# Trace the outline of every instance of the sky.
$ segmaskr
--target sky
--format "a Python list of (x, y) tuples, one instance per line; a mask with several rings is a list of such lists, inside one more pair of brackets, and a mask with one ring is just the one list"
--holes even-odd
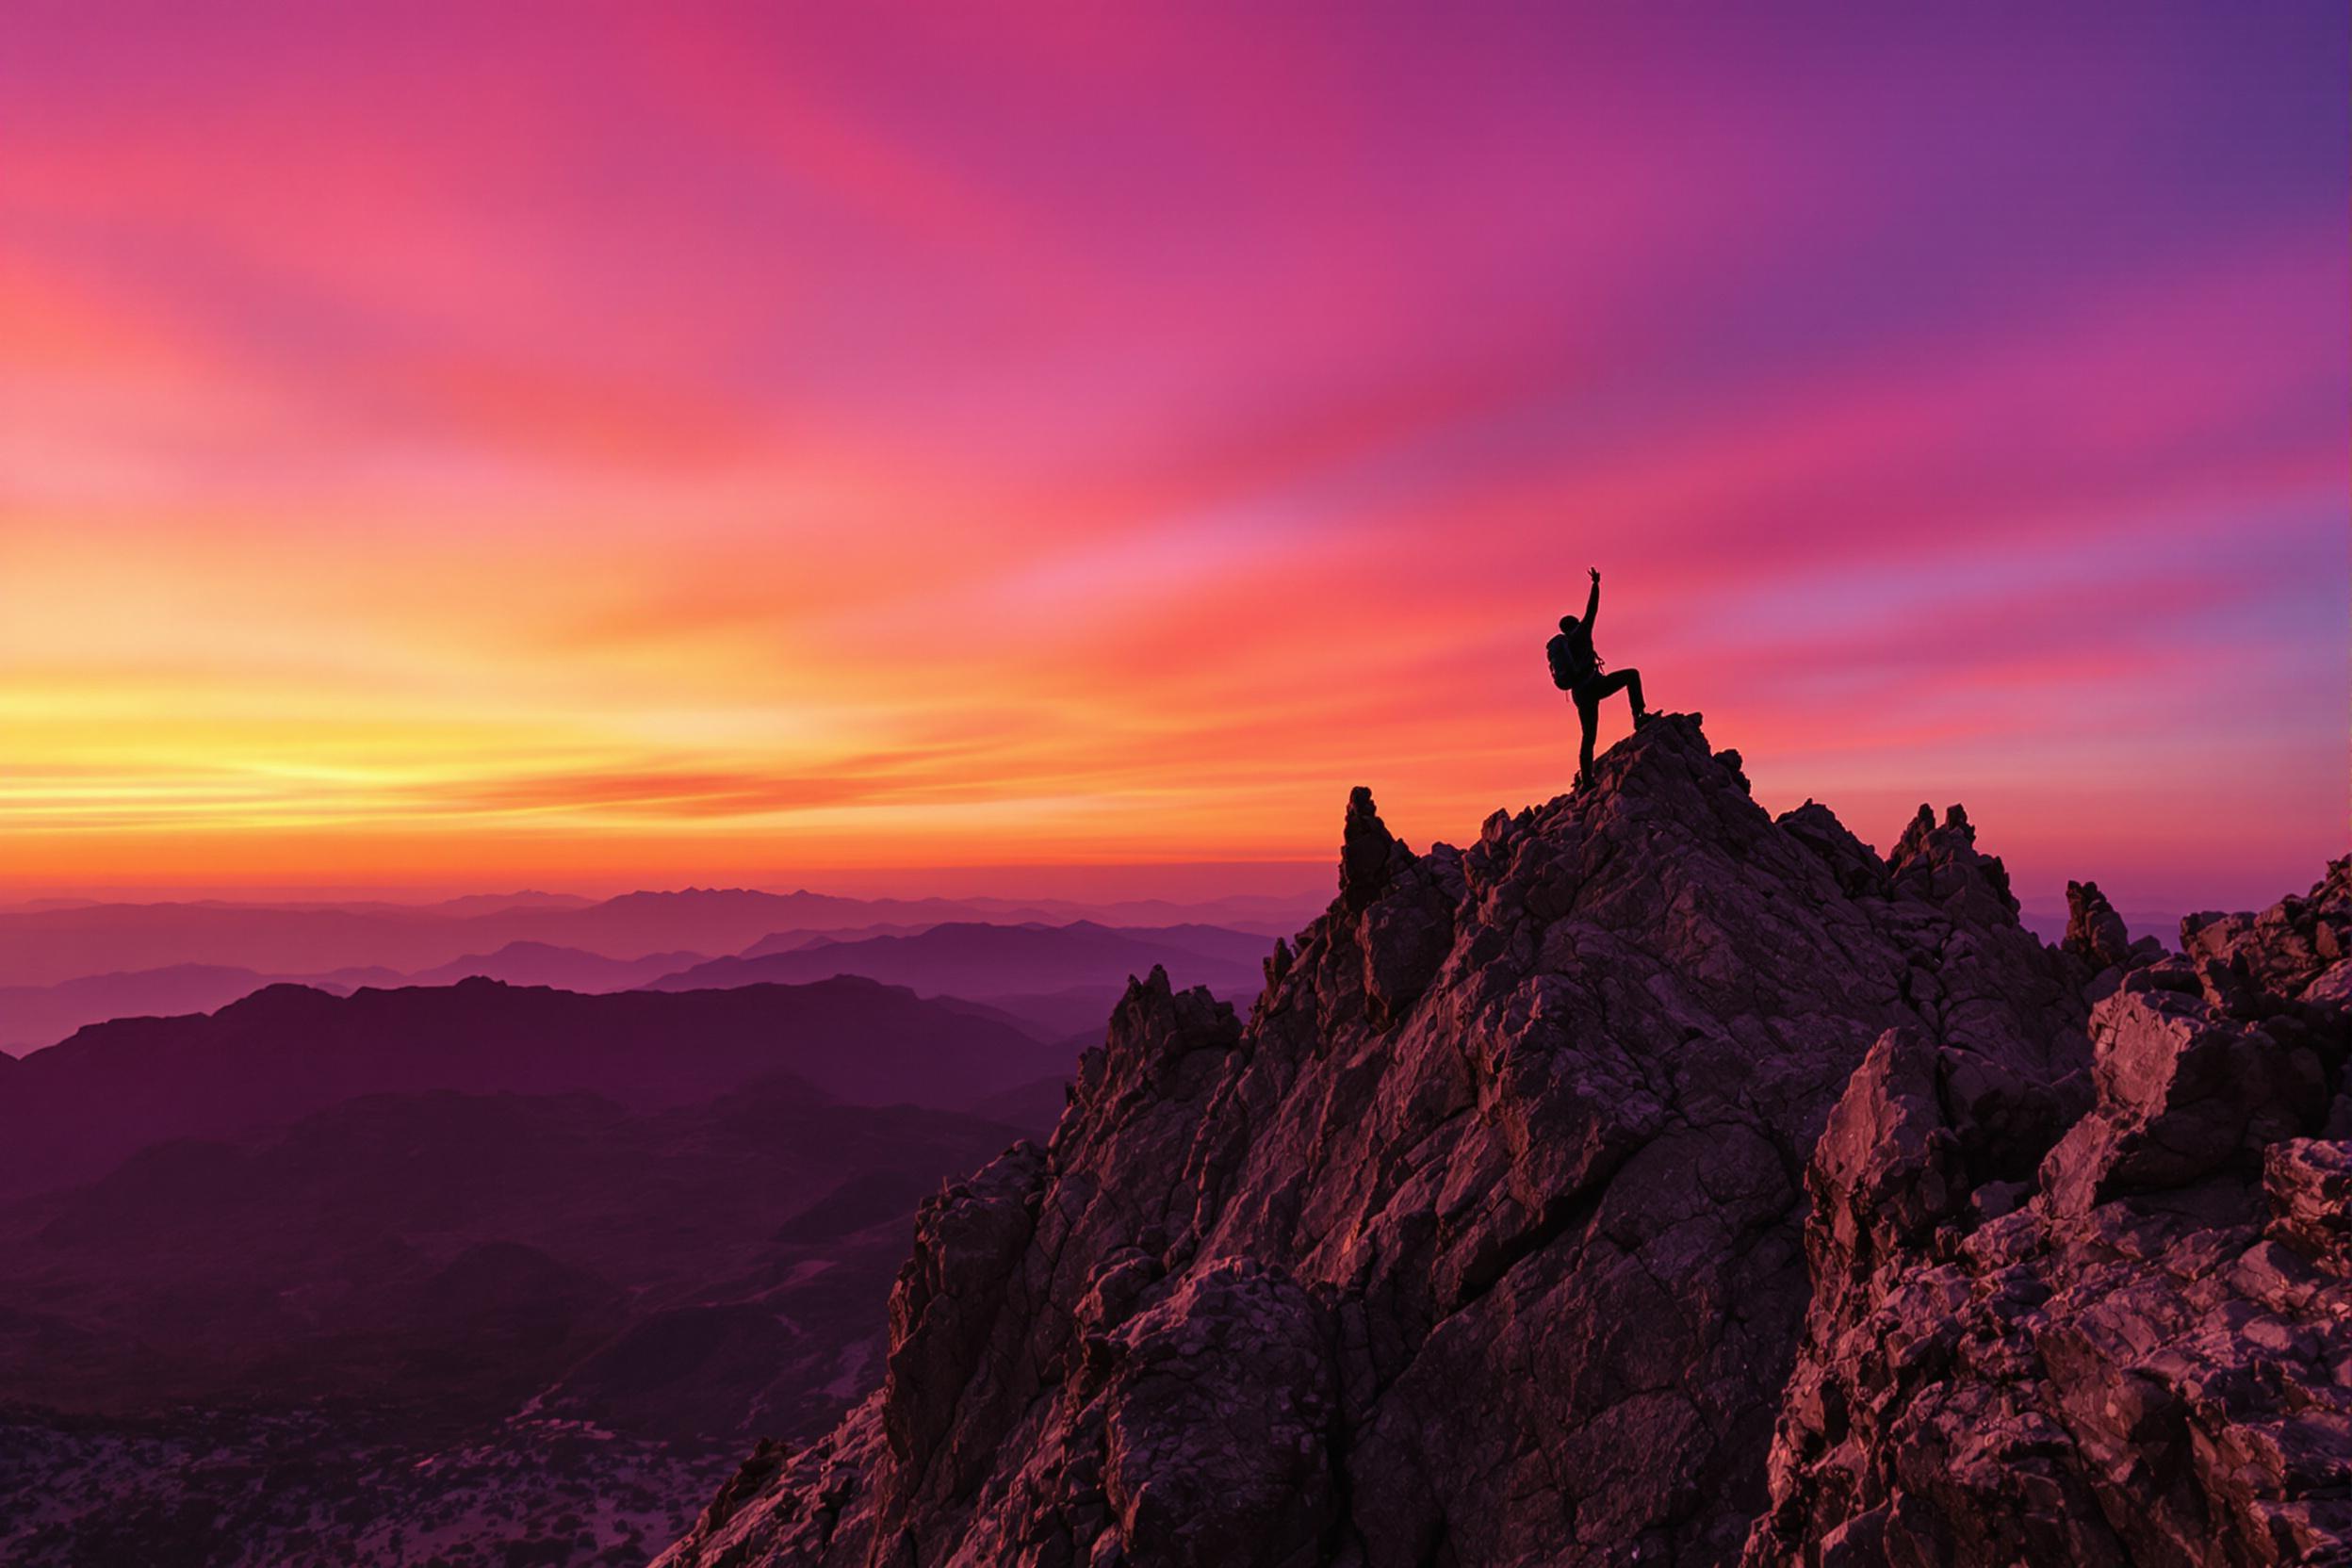
[(1774, 811), (1818, 797), (1884, 849), (1918, 803), (1961, 801), (2030, 897), (2087, 874), (2125, 900), (2250, 905), (2308, 885), (2347, 843), (2348, 17), (2343, 6), (1660, 7), (176, 5), (16, 0), (0, 74), (0, 893), (302, 887), (921, 886), (991, 867), (1329, 866), (1349, 786), (1371, 785), (1392, 827), (1420, 845), (1566, 788), (1576, 737), (1542, 645), (1603, 568), (1599, 648), (1667, 710), (1700, 710)]

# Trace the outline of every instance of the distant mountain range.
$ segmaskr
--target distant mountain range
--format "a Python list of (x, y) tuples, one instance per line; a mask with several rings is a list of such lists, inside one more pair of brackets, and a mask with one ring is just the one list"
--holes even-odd
[(587, 993), (636, 988), (649, 981), (707, 959), (704, 954), (682, 950), (657, 953), (635, 958), (616, 958), (582, 949), (518, 939), (487, 954), (471, 954), (416, 972), (394, 975), (377, 969), (346, 969), (319, 977), (331, 988), (338, 983), (351, 987), (397, 985), (443, 986), (472, 978), (487, 978), (519, 986), (538, 986)]
[(631, 988), (705, 959), (703, 955), (682, 951), (656, 954), (636, 959), (616, 959), (582, 950), (518, 940), (489, 954), (470, 955), (411, 974), (383, 966), (353, 966), (319, 974), (273, 974), (237, 966), (192, 964), (83, 977), (51, 986), (0, 987), (0, 1048), (23, 1053), (52, 1044), (88, 1024), (126, 1018), (209, 1012), (272, 984), (292, 983), (342, 995), (364, 987), (441, 986), (475, 977), (589, 993)]
[(886, 921), (923, 923), (976, 917), (972, 906), (944, 900), (867, 902), (806, 892), (779, 895), (748, 890), (692, 889), (674, 892), (636, 892), (587, 906), (533, 903), (474, 913), (378, 906), (286, 906), (212, 904), (92, 905), (0, 913), (0, 985), (50, 985), (86, 975), (197, 964), (245, 968), (270, 974), (322, 974), (357, 965), (408, 973), (522, 942), (580, 949), (608, 957), (633, 957), (654, 952), (731, 953), (773, 931), (866, 927)]
[(0, 987), (0, 1049), (26, 1054), (51, 1045), (88, 1024), (119, 1019), (209, 1012), (274, 983), (293, 983), (342, 995), (363, 988), (442, 987), (472, 976), (592, 994), (635, 988), (687, 989), (857, 974), (909, 987), (925, 995), (956, 995), (990, 1002), (1042, 1037), (1058, 1038), (1102, 1023), (1127, 977), (1163, 964), (1179, 983), (1207, 985), (1219, 995), (1243, 1000), (1256, 991), (1269, 938), (1199, 923), (1122, 929), (1082, 921), (1063, 924), (952, 922), (935, 925), (881, 923), (837, 932), (799, 929), (764, 931), (736, 957), (712, 959), (697, 950), (673, 949), (629, 957), (524, 939), (412, 972), (375, 962), (314, 972), (271, 972), (234, 965), (197, 963), (94, 974), (46, 986)]
[(765, 1075), (795, 1073), (827, 1095), (858, 1103), (960, 1107), (991, 1093), (1070, 1069), (1066, 1053), (995, 1017), (854, 976), (800, 986), (760, 985), (733, 989), (586, 995), (472, 979), (450, 988), (360, 991), (347, 998), (296, 986), (270, 986), (209, 1016), (123, 1020), (92, 1026), (12, 1066), (0, 1104), (0, 1194), (36, 1190), (92, 1178), (144, 1146), (170, 1137), (220, 1137), (291, 1119), (360, 1094), (449, 1089), (471, 1093), (597, 1094), (633, 1112), (694, 1102)]
[(1315, 901), (1234, 898), (1188, 906), (1151, 901), (1095, 906), (981, 899), (858, 900), (803, 890), (779, 894), (743, 889), (633, 892), (586, 906), (549, 896), (407, 907), (383, 905), (250, 905), (224, 903), (48, 905), (0, 911), (0, 987), (53, 986), (82, 977), (194, 965), (247, 969), (265, 975), (319, 975), (361, 966), (410, 974), (523, 942), (578, 950), (629, 960), (653, 953), (734, 954), (776, 932), (879, 934), (875, 928), (920, 929), (945, 923), (1067, 924), (1082, 919), (1152, 927), (1201, 921), (1266, 936), (1288, 931), (1315, 911)]
[(1122, 930), (1085, 922), (1064, 925), (946, 923), (912, 935), (884, 935), (850, 941), (818, 939), (791, 945), (773, 936), (735, 957), (708, 960), (649, 983), (651, 990), (684, 990), (770, 982), (801, 982), (836, 974), (857, 974), (930, 994), (946, 994), (1004, 1005), (997, 998), (1081, 989), (1101, 993), (1104, 1004), (1095, 1021), (1107, 1019), (1108, 1005), (1130, 975), (1140, 977), (1162, 966), (1178, 983), (1205, 985), (1219, 996), (1248, 998), (1263, 984), (1262, 961), (1272, 946), (1266, 938), (1202, 925)]

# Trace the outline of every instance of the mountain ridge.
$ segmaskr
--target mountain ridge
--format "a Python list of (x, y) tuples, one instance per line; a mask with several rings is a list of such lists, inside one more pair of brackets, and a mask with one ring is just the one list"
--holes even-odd
[[(1227, 992), (1252, 982), (1272, 937), (1195, 922), (1164, 927), (1112, 926), (1087, 920), (1006, 923), (965, 918), (917, 924), (864, 924), (837, 929), (767, 929), (768, 906), (755, 903), (752, 915), (729, 917), (737, 932), (758, 926), (761, 933), (740, 952), (716, 954), (676, 947), (616, 953), (516, 936), (489, 951), (469, 952), (417, 969), (371, 962), (304, 972), (189, 961), (149, 969), (112, 969), (46, 985), (0, 985), (0, 1048), (45, 1049), (85, 1025), (125, 1018), (212, 1011), (270, 984), (295, 984), (343, 993), (357, 988), (447, 985), (472, 976), (593, 993), (642, 988), (682, 988), (662, 983), (700, 964), (723, 966), (694, 985), (775, 980), (804, 983), (845, 972), (913, 986), (926, 994), (956, 994), (958, 986), (986, 988), (988, 996), (1107, 989), (1088, 1021), (1100, 1021), (1126, 976), (1162, 960)], [(972, 950), (1004, 929), (1027, 932), (1032, 951), (1003, 954), (1016, 967), (997, 969)], [(739, 968), (760, 958), (823, 949), (844, 961), (835, 969), (810, 957), (786, 958), (765, 971)], [(652, 937), (663, 929), (657, 916), (637, 934)], [(440, 949), (451, 945), (451, 932), (430, 934)], [(708, 894), (646, 895), (699, 901)], [(606, 949), (631, 945), (616, 938), (602, 941)]]
[(1183, 906), (1150, 900), (1085, 904), (1061, 900), (858, 898), (802, 890), (781, 894), (747, 889), (688, 889), (629, 892), (597, 902), (490, 900), (482, 907), (463, 899), (437, 906), (232, 904), (216, 901), (168, 903), (75, 903), (0, 910), (0, 988), (53, 986), (93, 975), (195, 964), (246, 968), (271, 974), (314, 975), (351, 967), (379, 967), (410, 973), (520, 940), (580, 948), (603, 957), (629, 959), (663, 949), (730, 955), (779, 930), (817, 932), (895, 924), (926, 926), (949, 921), (1065, 923), (1103, 914), (1132, 925), (1215, 916), (1250, 930), (1284, 928), (1266, 918), (1290, 901), (1236, 897)]
[(1085, 921), (1058, 926), (949, 921), (910, 935), (883, 934), (849, 941), (815, 940), (808, 945), (760, 953), (759, 942), (737, 956), (711, 959), (645, 982), (645, 989), (670, 990), (771, 981), (794, 984), (842, 972), (980, 1002), (1009, 994), (1045, 993), (1094, 985), (1117, 988), (1124, 978), (1163, 966), (1228, 995), (1258, 984), (1268, 939), (1195, 926), (1189, 942), (1158, 930), (1117, 928)]
[(298, 1117), (357, 1094), (445, 1088), (474, 1092), (597, 1093), (637, 1110), (688, 1102), (776, 1072), (792, 1072), (845, 1101), (955, 1107), (1066, 1067), (1062, 1052), (1005, 1020), (847, 975), (803, 986), (760, 985), (722, 991), (579, 993), (475, 979), (442, 988), (362, 988), (346, 997), (290, 984), (267, 987), (208, 1015), (118, 1020), (87, 1027), (66, 1041), (14, 1062), (0, 1107), (0, 1195), (82, 1181), (160, 1137), (224, 1135)]

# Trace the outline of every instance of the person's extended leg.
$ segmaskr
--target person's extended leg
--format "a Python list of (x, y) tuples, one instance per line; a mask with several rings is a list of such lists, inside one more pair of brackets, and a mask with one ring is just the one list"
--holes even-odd
[(1572, 696), (1578, 710), (1581, 728), (1580, 762), (1577, 784), (1588, 782), (1592, 764), (1600, 703), (1620, 691), (1627, 692), (1637, 729), (1643, 726), (1650, 716), (1644, 705), (1638, 670), (1629, 667), (1604, 675), (1577, 688)]
[(1630, 687), (1632, 703), (1637, 712), (1642, 707), (1638, 671), (1628, 668), (1611, 672), (1597, 678), (1579, 690), (1579, 700), (1588, 702), (1595, 709), (1609, 696)]

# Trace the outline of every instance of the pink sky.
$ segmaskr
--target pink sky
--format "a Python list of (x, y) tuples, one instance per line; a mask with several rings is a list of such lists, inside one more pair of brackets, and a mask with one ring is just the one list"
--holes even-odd
[(1564, 789), (1576, 739), (1540, 649), (1593, 564), (1609, 574), (1601, 650), (1742, 754), (1768, 807), (1820, 797), (1883, 848), (1917, 802), (1962, 800), (2030, 896), (2090, 874), (2125, 898), (2245, 904), (2308, 883), (2346, 842), (2347, 22), (2328, 6), (1910, 15), (1914, 8), (1437, 10), (1249, 8), (31, 5), (0, 57), (0, 890), (846, 880), (944, 866), (1324, 859), (1354, 782), (1416, 843)]

